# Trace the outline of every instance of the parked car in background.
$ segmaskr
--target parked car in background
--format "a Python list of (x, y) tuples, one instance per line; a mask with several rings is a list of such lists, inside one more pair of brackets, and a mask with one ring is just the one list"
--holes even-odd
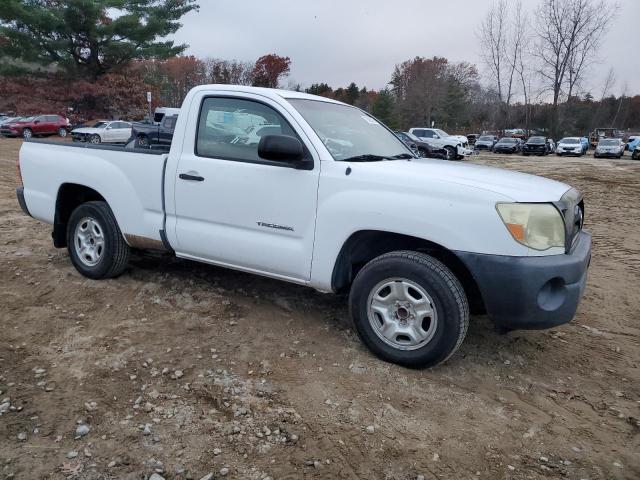
[(409, 132), (395, 131), (396, 136), (401, 140), (418, 155), (421, 157), (440, 158), (447, 158), (447, 151), (442, 148), (435, 147), (429, 143), (422, 140)]
[(170, 147), (172, 140), (178, 115), (168, 115), (164, 117), (159, 125), (135, 122), (132, 126), (131, 133), (129, 140), (133, 140), (135, 148), (152, 148), (159, 146)]
[(0, 119), (0, 127), (5, 124), (11, 123), (20, 120), (21, 117), (5, 117), (2, 119)]
[(493, 135), (481, 135), (476, 141), (474, 147), (479, 150), (492, 150), (493, 147), (498, 140), (497, 136)]
[(594, 155), (595, 158), (610, 157), (620, 158), (624, 155), (625, 145), (621, 139), (617, 138), (609, 138), (600, 140), (595, 150)]
[(625, 148), (630, 151), (633, 152), (636, 146), (640, 145), (640, 136), (630, 136), (627, 141), (626, 146)]
[(468, 144), (471, 145), (475, 145), (475, 144), (477, 140), (480, 135), (478, 134), (467, 134), (466, 136), (468, 140)]
[(95, 123), (88, 127), (82, 127), (73, 129), (71, 133), (73, 141), (80, 142), (88, 142), (96, 144), (103, 143), (126, 143), (131, 136), (131, 123), (118, 120), (114, 121), (102, 120)]
[(580, 139), (583, 150), (583, 154), (584, 154), (588, 151), (589, 147), (589, 139), (586, 137), (581, 137)]
[(511, 154), (520, 152), (521, 148), (521, 140), (517, 138), (507, 137), (502, 137), (493, 147), (493, 152), (498, 153), (507, 153)]
[(180, 112), (180, 108), (161, 107), (157, 107), (154, 112), (153, 124), (160, 125), (162, 121), (165, 116), (177, 116)]
[(558, 156), (569, 155), (581, 156), (585, 154), (584, 153), (582, 143), (579, 137), (565, 137), (560, 140), (557, 145), (556, 149), (556, 153)]
[(506, 129), (503, 134), (507, 137), (515, 138), (519, 139), (523, 141), (527, 138), (527, 133), (522, 129)]
[(552, 152), (552, 148), (547, 138), (542, 136), (531, 136), (522, 146), (522, 152), (524, 156), (532, 155), (546, 155), (551, 152)]
[(36, 136), (58, 135), (61, 137), (66, 137), (69, 130), (69, 120), (59, 115), (39, 115), (37, 116), (25, 117), (13, 122), (3, 124), (0, 128), (0, 133), (3, 135), (13, 137), (21, 136), (26, 139)]
[(437, 148), (442, 148), (446, 150), (448, 160), (461, 159), (465, 156), (471, 155), (474, 152), (468, 148), (468, 140), (465, 136), (457, 135), (450, 135), (446, 132), (440, 129), (430, 128), (411, 128), (408, 132)]
[(635, 160), (638, 159), (640, 159), (640, 143), (638, 146), (637, 144), (632, 153), (632, 154), (631, 158)]

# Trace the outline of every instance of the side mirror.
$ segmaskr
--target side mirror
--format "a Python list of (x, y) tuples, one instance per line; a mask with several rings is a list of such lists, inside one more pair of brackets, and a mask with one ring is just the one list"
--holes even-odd
[(260, 140), (258, 147), (258, 155), (263, 159), (268, 160), (294, 163), (303, 161), (304, 155), (304, 151), (302, 143), (295, 137), (284, 135), (264, 135)]
[(40, 122), (40, 120), (34, 120), (34, 124), (39, 124)]

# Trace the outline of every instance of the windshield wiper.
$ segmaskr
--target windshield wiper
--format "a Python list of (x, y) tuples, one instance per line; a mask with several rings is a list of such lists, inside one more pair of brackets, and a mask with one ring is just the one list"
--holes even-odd
[(411, 154), (407, 153), (403, 153), (389, 157), (387, 158), (394, 159), (411, 159), (415, 158), (415, 156)]
[(372, 154), (364, 154), (346, 158), (341, 161), (358, 162), (364, 162), (377, 161), (390, 160), (407, 159), (416, 158), (412, 155), (407, 153), (402, 153), (397, 155), (391, 156), (384, 156)]
[(359, 155), (346, 158), (341, 161), (354, 162), (358, 162), (381, 161), (386, 160), (389, 158), (384, 156), (371, 154), (362, 154), (364, 155)]

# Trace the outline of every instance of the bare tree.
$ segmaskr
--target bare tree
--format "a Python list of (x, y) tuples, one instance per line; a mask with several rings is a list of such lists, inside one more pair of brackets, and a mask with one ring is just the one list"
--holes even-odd
[(552, 107), (551, 130), (554, 135), (559, 134), (559, 124), (558, 105), (565, 94), (572, 95), (588, 67), (596, 58), (598, 48), (615, 15), (616, 8), (603, 0), (543, 0), (536, 13), (537, 22), (536, 29), (538, 40), (536, 55), (540, 61), (540, 73), (546, 84), (547, 90), (552, 93)]
[[(516, 94), (516, 87), (518, 76), (523, 77), (524, 71), (525, 43), (527, 39), (528, 25), (526, 15), (523, 11), (522, 1), (520, 0), (507, 4), (506, 0), (499, 0), (492, 4), (481, 25), (480, 36), (483, 62), (490, 72), (500, 101), (499, 109), (503, 111), (500, 116), (508, 125), (510, 111), (509, 107)], [(513, 15), (508, 14), (512, 11)]]
[(499, 0), (493, 4), (485, 16), (480, 27), (479, 37), (481, 49), (481, 57), (491, 76), (500, 102), (504, 102), (503, 87), (504, 57), (506, 49), (507, 35), (507, 15), (508, 9), (506, 0)]

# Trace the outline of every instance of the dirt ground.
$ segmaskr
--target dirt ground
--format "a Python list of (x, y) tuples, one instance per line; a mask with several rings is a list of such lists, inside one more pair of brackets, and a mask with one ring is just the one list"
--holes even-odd
[(48, 227), (22, 214), (15, 198), (17, 154), (21, 140), (0, 139), (0, 413), (0, 479), (146, 479), (155, 471), (166, 479), (194, 478), (283, 479), (312, 478), (425, 479), (640, 479), (640, 207), (640, 161), (604, 160), (481, 155), (470, 161), (530, 172), (568, 182), (585, 193), (586, 227), (593, 232), (594, 251), (587, 291), (574, 322), (558, 329), (497, 335), (485, 317), (473, 317), (468, 335), (458, 353), (442, 366), (429, 370), (410, 370), (376, 360), (350, 330), (345, 299), (277, 281), (156, 255), (136, 255), (121, 279), (97, 282), (82, 278), (71, 266), (66, 251), (53, 248)]

